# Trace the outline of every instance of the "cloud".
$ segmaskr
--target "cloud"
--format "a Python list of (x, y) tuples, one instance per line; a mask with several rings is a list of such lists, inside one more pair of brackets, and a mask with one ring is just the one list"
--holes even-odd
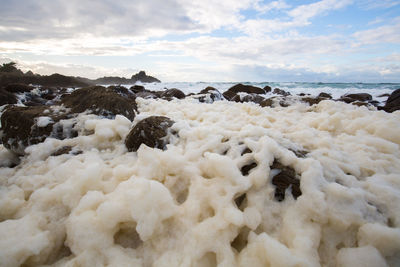
[(74, 38), (82, 35), (99, 36), (105, 37), (110, 36), (157, 36), (175, 31), (180, 32), (190, 31), (199, 26), (187, 16), (185, 10), (176, 0), (139, 0), (135, 1), (123, 0), (108, 1), (52, 0), (3, 0), (0, 12), (0, 25), (5, 28), (17, 27), (25, 30), (21, 32), (0, 31), (0, 40), (22, 41), (36, 39), (63, 39)]
[(318, 15), (324, 14), (326, 12), (332, 10), (336, 10), (344, 7), (352, 3), (354, 1), (352, 0), (323, 0), (311, 4), (303, 5), (297, 7), (288, 12), (289, 15), (296, 21), (303, 22), (304, 24), (308, 24), (309, 19)]
[(367, 30), (359, 31), (352, 35), (358, 40), (359, 45), (364, 45), (382, 43), (389, 43), (400, 44), (400, 17), (397, 18), (393, 20), (393, 24), (386, 25), (371, 29)]

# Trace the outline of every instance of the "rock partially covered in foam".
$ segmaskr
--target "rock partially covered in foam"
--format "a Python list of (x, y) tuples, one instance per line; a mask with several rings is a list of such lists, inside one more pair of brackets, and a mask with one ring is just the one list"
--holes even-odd
[(296, 200), (302, 193), (300, 187), (300, 181), (297, 177), (297, 175), (293, 168), (286, 166), (275, 160), (272, 166), (271, 165), (271, 170), (277, 170), (279, 173), (272, 178), (272, 184), (276, 186), (275, 192), (274, 196), (276, 200), (281, 201), (285, 199), (286, 190), (291, 187), (291, 193)]
[(2, 135), (2, 142), (6, 148), (18, 154), (24, 154), (24, 149), (28, 146), (40, 143), (50, 136), (59, 139), (63, 139), (76, 136), (78, 134), (72, 129), (64, 129), (64, 125), (56, 123), (63, 119), (67, 119), (69, 115), (66, 113), (51, 113), (48, 106), (21, 107), (13, 106), (6, 109), (6, 111), (1, 115)]
[(64, 95), (61, 101), (65, 106), (71, 108), (72, 113), (79, 113), (87, 111), (108, 118), (114, 118), (117, 114), (122, 115), (133, 121), (135, 117), (135, 107), (134, 94), (127, 89), (122, 87), (110, 87), (106, 88), (101, 86), (96, 86), (92, 87), (87, 87), (75, 91), (69, 95)]
[(168, 89), (161, 94), (161, 98), (163, 98), (167, 100), (171, 100), (173, 98), (181, 99), (185, 98), (185, 94), (180, 90), (175, 88), (171, 88), (173, 89)]
[(154, 148), (165, 149), (168, 142), (166, 138), (169, 128), (175, 123), (170, 119), (163, 116), (151, 116), (137, 123), (127, 136), (125, 142), (128, 151), (137, 151), (142, 143), (150, 147)]
[(400, 110), (400, 88), (396, 90), (392, 92), (392, 93), (389, 97), (384, 107), (384, 110), (388, 112), (393, 112), (397, 110)]
[(231, 100), (239, 93), (258, 94), (265, 94), (266, 92), (265, 90), (261, 88), (248, 85), (238, 84), (230, 88), (225, 92), (224, 91), (223, 95), (227, 100)]

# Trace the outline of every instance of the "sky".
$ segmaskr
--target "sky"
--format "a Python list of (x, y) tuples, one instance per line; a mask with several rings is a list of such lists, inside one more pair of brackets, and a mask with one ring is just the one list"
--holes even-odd
[(249, 0), (88, 0), (1, 0), (0, 17), (0, 63), (15, 61), (21, 69), (41, 74), (57, 73), (92, 78), (107, 76), (117, 76), (128, 77), (141, 70), (166, 82), (183, 81), (222, 82), (226, 81), (281, 82), (400, 82), (400, 0), (283, 0), (271, 1)]

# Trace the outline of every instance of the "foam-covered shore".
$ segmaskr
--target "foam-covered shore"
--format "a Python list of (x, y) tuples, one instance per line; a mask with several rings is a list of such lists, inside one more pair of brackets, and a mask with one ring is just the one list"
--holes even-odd
[[(311, 107), (303, 103), (296, 103), (288, 107), (262, 107), (253, 103), (241, 103), (218, 101), (211, 104), (201, 103), (191, 98), (170, 101), (136, 98), (139, 113), (132, 122), (119, 114), (112, 120), (93, 115), (81, 114), (75, 119), (82, 132), (75, 138), (60, 140), (47, 138), (45, 142), (29, 146), (20, 164), (14, 168), (0, 168), (0, 266), (35, 266), (43, 264), (55, 266), (328, 266), (399, 266), (400, 259), (400, 112), (389, 113), (327, 100)], [(142, 145), (137, 152), (128, 152), (124, 144), (125, 137), (136, 123), (151, 115), (167, 116), (174, 121), (166, 150), (155, 149)], [(293, 169), (300, 179), (301, 196), (294, 198), (288, 188), (283, 201), (277, 201), (274, 196), (275, 186), (271, 181), (278, 171), (270, 168), (275, 160)], [(12, 161), (14, 156), (0, 146), (0, 161)], [(66, 146), (72, 147), (72, 152), (55, 156), (54, 152)], [(248, 173), (241, 172), (242, 167), (253, 164)]]

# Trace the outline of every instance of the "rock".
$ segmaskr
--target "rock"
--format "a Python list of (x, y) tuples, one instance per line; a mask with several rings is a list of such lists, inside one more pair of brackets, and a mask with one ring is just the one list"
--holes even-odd
[(131, 86), (130, 89), (132, 92), (137, 93), (146, 91), (145, 87), (143, 86), (137, 85), (133, 85), (135, 86)]
[(343, 96), (342, 96), (337, 100), (343, 102), (344, 102), (348, 104), (349, 104), (356, 101), (355, 99), (349, 97)]
[[(357, 93), (353, 94), (346, 94), (340, 98), (349, 98), (355, 100), (351, 102), (358, 101), (359, 101), (363, 102), (372, 100), (372, 96), (370, 94), (366, 93)], [(345, 102), (347, 103), (346, 100)]]
[(260, 106), (263, 107), (272, 107), (272, 106), (274, 102), (274, 97), (270, 97), (272, 98), (264, 99), (260, 104)]
[(265, 98), (257, 94), (249, 94), (242, 97), (239, 95), (235, 95), (231, 100), (231, 101), (243, 103), (246, 102), (252, 102), (258, 104), (262, 103), (263, 102)]
[(25, 84), (17, 83), (13, 83), (6, 85), (4, 88), (4, 90), (9, 92), (12, 93), (17, 93), (30, 92), (34, 87)]
[(290, 92), (287, 92), (281, 89), (277, 88), (276, 87), (273, 91), (274, 94), (282, 95), (283, 96), (287, 96), (291, 95)]
[(131, 79), (134, 82), (141, 81), (139, 82), (148, 83), (152, 83), (156, 82), (157, 83), (161, 82), (161, 81), (154, 77), (146, 75), (145, 71), (140, 71), (140, 72), (132, 76)]
[(213, 103), (214, 101), (223, 100), (224, 98), (222, 94), (216, 89), (212, 87), (208, 87), (199, 92), (199, 95), (203, 95), (198, 98), (199, 102)]
[(249, 85), (237, 84), (230, 88), (225, 92), (224, 91), (223, 96), (228, 100), (232, 100), (233, 97), (239, 93), (258, 94), (265, 94), (266, 92), (265, 90), (258, 87), (251, 86)]
[(267, 93), (272, 91), (272, 88), (271, 87), (267, 85), (268, 86), (266, 86), (262, 89)]
[(365, 102), (355, 101), (356, 102), (352, 102), (351, 104), (359, 107), (364, 106), (368, 106), (369, 104)]
[(139, 92), (135, 94), (136, 97), (140, 97), (146, 99), (155, 99), (160, 97), (160, 94), (158, 94), (155, 92), (146, 90), (146, 91)]
[(326, 92), (321, 92), (318, 96), (318, 97), (322, 97), (330, 99), (332, 99), (332, 98), (331, 94), (325, 93)]
[(392, 93), (387, 100), (385, 105), (383, 108), (385, 111), (390, 113), (400, 109), (400, 88), (392, 92)]
[(42, 142), (49, 136), (59, 139), (71, 138), (77, 136), (77, 133), (71, 128), (65, 129), (62, 124), (56, 123), (61, 120), (69, 118), (69, 114), (65, 113), (52, 114), (51, 112), (44, 112), (50, 107), (44, 106), (22, 107), (12, 106), (5, 110), (1, 117), (2, 133), (2, 142), (6, 148), (18, 154), (23, 155), (24, 153), (24, 149), (28, 146)]
[(138, 122), (129, 133), (126, 138), (125, 143), (128, 151), (134, 152), (138, 150), (141, 144), (144, 144), (152, 148), (164, 149), (168, 143), (168, 139), (167, 141), (166, 138), (168, 130), (175, 122), (170, 119), (163, 116), (152, 116)]
[(272, 184), (276, 186), (274, 195), (275, 199), (280, 202), (285, 199), (285, 193), (287, 188), (291, 187), (291, 193), (296, 200), (302, 193), (300, 187), (300, 181), (297, 177), (295, 171), (291, 167), (285, 166), (279, 163), (276, 159), (271, 167), (271, 171), (275, 169), (280, 170), (280, 172), (272, 178)]
[[(87, 111), (108, 118), (113, 118), (119, 114), (124, 116), (131, 120), (135, 119), (135, 113), (136, 105), (134, 101), (134, 97), (133, 93), (130, 97), (124, 96), (125, 93), (129, 94), (128, 89), (124, 90), (120, 87), (117, 89), (113, 87), (106, 88), (101, 86), (93, 86), (79, 89), (68, 95), (63, 95), (61, 99), (61, 103), (70, 108), (73, 113), (79, 113)], [(121, 90), (125, 92), (123, 94)]]
[(317, 104), (322, 101), (325, 100), (329, 100), (329, 98), (321, 97), (319, 97), (319, 96), (315, 98), (311, 97), (304, 97), (300, 100), (303, 102), (304, 102), (308, 103), (311, 106), (315, 104)]
[(168, 89), (164, 91), (161, 95), (161, 98), (165, 99), (170, 100), (173, 98), (181, 99), (185, 98), (185, 94), (180, 90), (175, 88), (171, 88), (173, 89)]
[(250, 170), (254, 169), (253, 168), (257, 167), (257, 163), (256, 162), (252, 162), (242, 167), (241, 170), (240, 170), (243, 176), (247, 176), (249, 174)]
[(376, 97), (388, 97), (391, 95), (386, 93), (384, 94), (382, 94)]
[(9, 92), (2, 89), (0, 89), (0, 106), (7, 104), (15, 104), (17, 103), (17, 99), (15, 95)]

